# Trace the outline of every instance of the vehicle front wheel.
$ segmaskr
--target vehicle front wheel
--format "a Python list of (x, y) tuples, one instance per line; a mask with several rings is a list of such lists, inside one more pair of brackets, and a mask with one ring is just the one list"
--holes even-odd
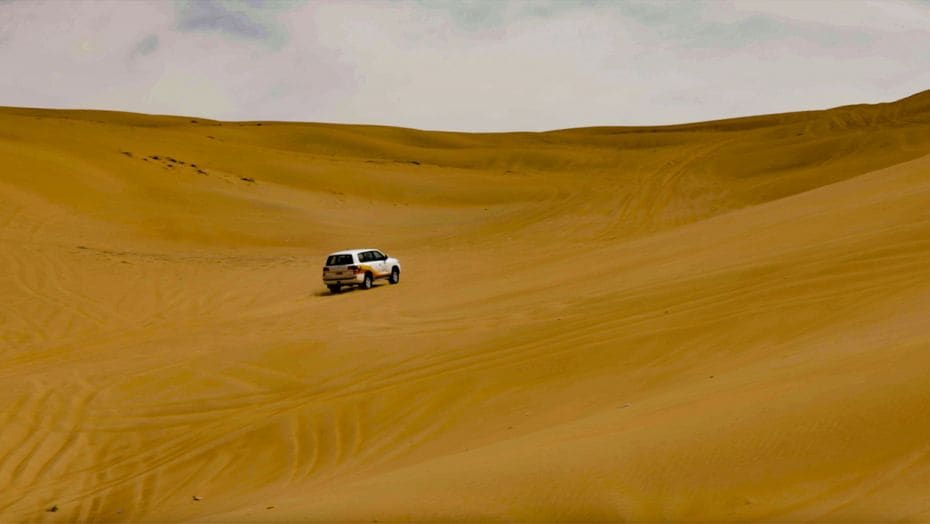
[(372, 287), (373, 283), (373, 279), (371, 273), (366, 273), (364, 277), (364, 279), (361, 285), (361, 288), (365, 290), (373, 288)]
[(392, 270), (389, 279), (390, 284), (398, 284), (399, 282), (400, 276), (400, 272), (399, 270), (396, 266), (392, 268)]
[(327, 285), (328, 288), (331, 293), (335, 294), (339, 292), (340, 290), (340, 285), (338, 284), (330, 284), (332, 285)]

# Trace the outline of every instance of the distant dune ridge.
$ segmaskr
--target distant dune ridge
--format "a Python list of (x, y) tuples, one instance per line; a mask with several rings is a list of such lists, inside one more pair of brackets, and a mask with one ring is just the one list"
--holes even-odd
[[(212, 120), (109, 112), (0, 108), (0, 522), (587, 521), (930, 521), (930, 95), (929, 90), (897, 102), (672, 126), (570, 129), (541, 133), (466, 134), (368, 126)], [(402, 284), (329, 296), (319, 279), (324, 254), (341, 248), (377, 246), (404, 263)]]

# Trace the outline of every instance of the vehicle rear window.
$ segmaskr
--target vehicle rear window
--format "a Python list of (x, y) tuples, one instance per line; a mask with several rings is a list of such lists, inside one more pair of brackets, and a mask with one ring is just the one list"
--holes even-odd
[(353, 259), (351, 254), (341, 254), (339, 255), (330, 255), (326, 262), (327, 267), (328, 266), (349, 265), (353, 264)]

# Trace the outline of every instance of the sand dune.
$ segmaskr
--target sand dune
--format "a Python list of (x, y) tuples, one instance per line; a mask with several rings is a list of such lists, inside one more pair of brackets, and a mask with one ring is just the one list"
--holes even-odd
[[(0, 108), (0, 520), (12, 522), (167, 521), (788, 521), (930, 521), (930, 91), (893, 103), (653, 128), (587, 128), (538, 133), (466, 134), (365, 126), (217, 121), (104, 112)], [(402, 284), (329, 296), (319, 279), (322, 257), (331, 250), (376, 245), (405, 263)]]

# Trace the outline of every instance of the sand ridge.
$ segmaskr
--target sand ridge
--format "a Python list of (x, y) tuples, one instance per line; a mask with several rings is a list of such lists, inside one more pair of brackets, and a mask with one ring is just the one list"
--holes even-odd
[[(0, 521), (364, 521), (929, 520), (930, 333), (930, 91), (897, 102), (654, 128), (593, 128), (534, 133), (467, 134), (378, 127), (266, 122), (227, 122), (106, 112), (0, 108), (0, 378)], [(330, 296), (320, 282), (321, 257), (332, 250), (377, 245), (404, 263), (402, 284)]]

